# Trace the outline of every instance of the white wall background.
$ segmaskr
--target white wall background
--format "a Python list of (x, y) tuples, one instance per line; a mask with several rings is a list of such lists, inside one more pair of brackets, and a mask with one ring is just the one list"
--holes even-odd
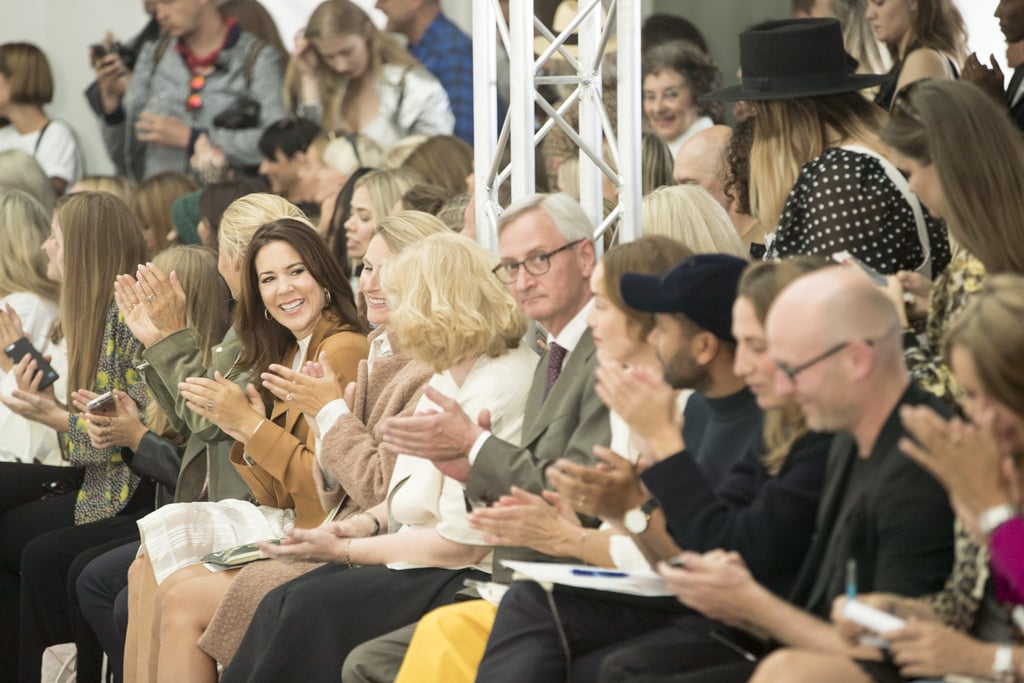
[[(141, 0), (0, 0), (0, 42), (19, 40), (36, 43), (47, 52), (56, 77), (56, 97), (49, 109), (50, 115), (69, 122), (78, 133), (84, 151), (87, 173), (108, 173), (112, 168), (100, 141), (97, 121), (81, 94), (93, 78), (88, 59), (88, 45), (101, 39), (106, 30), (125, 38), (132, 36), (146, 21)], [(657, 11), (684, 13), (706, 32), (717, 60), (721, 62), (727, 83), (732, 83), (738, 61), (736, 35), (745, 26), (770, 16), (779, 17), (788, 13), (789, 0), (727, 0), (712, 3), (705, 0), (644, 0), (645, 15)], [(994, 53), (1005, 64), (1005, 47), (996, 20), (991, 16), (998, 0), (956, 0), (970, 28), (972, 50), (977, 50), (987, 64), (987, 54)], [(288, 42), (320, 0), (261, 0), (275, 17), (283, 38)], [(441, 0), (446, 12), (468, 32), (471, 22), (471, 0)], [(375, 0), (356, 0), (369, 8)]]

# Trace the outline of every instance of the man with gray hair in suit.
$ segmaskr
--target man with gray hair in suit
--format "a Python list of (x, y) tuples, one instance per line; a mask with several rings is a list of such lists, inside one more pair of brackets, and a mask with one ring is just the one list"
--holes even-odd
[[(593, 445), (610, 443), (608, 411), (595, 392), (596, 348), (585, 318), (591, 305), (589, 279), (596, 263), (591, 224), (579, 204), (565, 194), (536, 194), (512, 203), (502, 214), (498, 222), (500, 263), (493, 272), (508, 286), (524, 313), (546, 331), (547, 347), (537, 368), (526, 405), (521, 444), (510, 444), (488, 433), (488, 416), (467, 416), (455, 402), (427, 389), (427, 395), (443, 409), (436, 414), (390, 419), (383, 425), (383, 439), (401, 452), (427, 458), (445, 473), (465, 483), (467, 500), (474, 504), (491, 504), (515, 486), (537, 493), (547, 486), (544, 470), (562, 457), (586, 464), (594, 463)], [(354, 649), (344, 665), (343, 678), (347, 681), (393, 680), (416, 624)], [(500, 559), (544, 559), (538, 553), (522, 548), (496, 548), (494, 572), (495, 580), (508, 583), (511, 573), (500, 564)]]

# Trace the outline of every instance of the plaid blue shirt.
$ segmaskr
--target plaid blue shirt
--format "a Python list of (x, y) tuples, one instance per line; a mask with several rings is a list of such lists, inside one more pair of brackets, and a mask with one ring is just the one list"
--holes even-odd
[[(409, 45), (409, 51), (432, 74), (439, 80), (447, 93), (455, 120), (454, 134), (472, 145), (474, 128), (473, 113), (473, 59), (472, 40), (455, 25), (442, 13), (436, 17), (418, 43)], [(503, 118), (503, 112), (499, 112), (499, 123)]]

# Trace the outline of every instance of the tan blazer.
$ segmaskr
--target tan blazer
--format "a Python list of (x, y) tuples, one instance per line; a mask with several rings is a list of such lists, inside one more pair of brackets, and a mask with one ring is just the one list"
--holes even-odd
[[(310, 432), (301, 412), (285, 401), (275, 401), (269, 415), (246, 445), (236, 443), (230, 453), (231, 462), (251, 489), (258, 503), (284, 509), (295, 508), (297, 525), (304, 528), (315, 527), (323, 521), (325, 513), (320, 503), (312, 472), (315, 455), (315, 436)], [(337, 375), (342, 388), (355, 379), (358, 363), (367, 356), (369, 345), (365, 336), (356, 332), (339, 330), (334, 324), (323, 317), (314, 330), (306, 357), (307, 361), (316, 359), (325, 352), (327, 363)], [(242, 457), (246, 453), (253, 462), (251, 467)], [(291, 364), (293, 357), (282, 359), (282, 364)]]

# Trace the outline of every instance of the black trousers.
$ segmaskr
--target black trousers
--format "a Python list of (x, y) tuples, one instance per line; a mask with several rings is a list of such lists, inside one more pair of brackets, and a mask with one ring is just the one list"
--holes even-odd
[(76, 643), (78, 654), (76, 680), (80, 683), (101, 683), (103, 649), (80, 609), (77, 591), (77, 580), (82, 570), (97, 555), (138, 538), (136, 520), (145, 513), (141, 511), (128, 511), (114, 517), (87, 524), (59, 529), (45, 534), (31, 541), (23, 551), (20, 617), (20, 683), (34, 683), (39, 682), (41, 657), (44, 650), (51, 645), (72, 641)]
[[(670, 600), (637, 598), (610, 593), (557, 588), (550, 597), (537, 583), (521, 582), (513, 585), (503, 597), (476, 679), (490, 683), (525, 681), (532, 683), (563, 683), (570, 676), (574, 683), (672, 680), (661, 677), (702, 670), (711, 665), (736, 663), (738, 654), (710, 638), (711, 630), (720, 630), (731, 639), (741, 636)], [(566, 640), (568, 653), (563, 645), (559, 627)], [(654, 651), (651, 646), (663, 644), (667, 647)]]
[[(0, 462), (0, 683), (12, 683), (18, 679), (19, 615), (22, 551), (31, 540), (51, 530), (73, 525), (76, 496), (83, 476), (79, 468)], [(54, 496), (55, 491), (68, 491)]]
[(392, 570), (382, 566), (369, 566), (350, 569), (337, 565), (326, 565), (276, 588), (263, 599), (237, 652), (221, 678), (221, 683), (279, 683), (283, 681), (301, 681), (305, 683), (338, 683), (343, 661), (351, 650), (361, 643), (415, 622), (429, 610), (450, 603), (467, 578), (485, 580), (487, 576), (478, 571), (431, 568)]
[(128, 570), (139, 549), (139, 542), (132, 542), (104, 552), (90, 561), (78, 575), (77, 590), (80, 610), (107, 656), (114, 683), (121, 683), (123, 676), (124, 645), (127, 632), (128, 607), (127, 600)]

